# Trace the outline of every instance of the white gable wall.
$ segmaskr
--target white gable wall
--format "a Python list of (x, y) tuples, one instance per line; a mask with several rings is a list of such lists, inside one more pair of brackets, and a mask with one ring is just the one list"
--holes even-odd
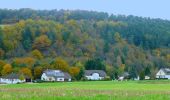
[(99, 73), (94, 73), (90, 76), (84, 76), (89, 80), (100, 80), (104, 79), (104, 77), (100, 77)]
[(160, 69), (156, 75), (156, 78), (163, 78), (170, 79), (170, 75), (166, 75), (164, 71), (161, 69)]
[(160, 69), (156, 75), (159, 75), (157, 76), (162, 75), (166, 75), (162, 69), (161, 70)]
[(55, 78), (53, 77), (48, 77), (44, 72), (41, 77), (41, 80), (46, 81), (55, 81)]

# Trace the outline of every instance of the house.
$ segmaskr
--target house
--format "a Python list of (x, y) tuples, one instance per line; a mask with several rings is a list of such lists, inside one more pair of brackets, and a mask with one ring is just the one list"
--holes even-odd
[(150, 78), (150, 76), (145, 76), (145, 80), (149, 80)]
[(170, 79), (170, 69), (168, 68), (161, 68), (156, 75), (156, 78), (159, 79)]
[(31, 78), (23, 76), (23, 78), (21, 81), (21, 75), (15, 73), (11, 73), (11, 74), (4, 76), (0, 77), (0, 83), (9, 84), (23, 83), (26, 82), (31, 82)]
[(137, 77), (133, 79), (136, 81), (140, 80), (140, 77), (138, 75)]
[(128, 72), (124, 72), (123, 74), (118, 77), (118, 80), (123, 81), (121, 80), (128, 79), (129, 79), (129, 75), (130, 76)]
[(106, 72), (102, 70), (85, 70), (85, 72), (84, 77), (88, 80), (101, 80), (106, 78)]
[(41, 80), (46, 81), (62, 81), (60, 82), (65, 81), (71, 81), (71, 77), (70, 74), (69, 74), (66, 72), (64, 72), (60, 70), (45, 70), (42, 75), (41, 78)]

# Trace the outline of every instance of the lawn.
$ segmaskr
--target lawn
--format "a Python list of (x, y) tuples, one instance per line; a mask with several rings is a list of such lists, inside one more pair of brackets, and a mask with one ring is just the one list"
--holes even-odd
[(45, 83), (25, 84), (20, 84), (4, 85), (0, 85), (0, 100), (81, 100), (131, 100), (170, 100), (170, 81), (164, 81), (160, 80), (162, 81), (126, 81), (122, 82), (110, 81), (99, 81), (79, 82), (74, 82), (54, 83)]

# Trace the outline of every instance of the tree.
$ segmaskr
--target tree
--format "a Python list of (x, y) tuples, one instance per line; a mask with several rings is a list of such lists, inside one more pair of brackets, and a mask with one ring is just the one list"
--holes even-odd
[(121, 42), (122, 39), (121, 38), (120, 33), (116, 32), (114, 35), (114, 38), (115, 42)]
[(33, 45), (34, 50), (35, 49), (42, 50), (46, 49), (51, 45), (51, 41), (46, 35), (42, 35), (38, 37), (37, 37), (34, 42)]
[(7, 65), (4, 65), (2, 70), (1, 73), (3, 75), (7, 75), (11, 73), (12, 73), (12, 66), (9, 64), (5, 64)]
[(20, 69), (19, 73), (24, 75), (24, 76), (32, 78), (32, 73), (30, 69), (28, 68), (23, 68), (21, 69)]
[(150, 76), (151, 74), (150, 68), (148, 67), (145, 68), (145, 73), (144, 71), (145, 75)]
[(36, 79), (40, 79), (41, 75), (43, 70), (42, 67), (35, 67), (34, 70), (34, 78)]
[(19, 77), (19, 79), (23, 81), (25, 78), (23, 74), (22, 73)]
[(137, 72), (135, 68), (133, 66), (131, 69), (130, 67), (129, 75), (130, 73), (130, 78), (133, 79), (137, 78)]
[(0, 47), (0, 58), (3, 58), (5, 53), (4, 50), (3, 51)]
[(25, 57), (21, 58), (15, 58), (12, 63), (13, 67), (27, 67), (32, 68), (33, 67), (35, 63), (35, 59), (31, 57)]
[(4, 62), (6, 61), (0, 60), (0, 75), (1, 77), (1, 73), (3, 69), (3, 67), (6, 63)]
[(111, 79), (115, 79), (114, 76), (114, 70), (113, 66), (107, 65), (106, 64), (106, 69), (107, 75), (109, 75)]
[(51, 67), (52, 65), (52, 68), (60, 70), (67, 72), (69, 71), (69, 66), (67, 62), (61, 58), (56, 58), (56, 59), (53, 63), (52, 61)]
[(71, 67), (69, 70), (69, 72), (74, 79), (76, 79), (76, 78), (78, 75), (80, 71), (80, 68), (78, 67)]
[(145, 79), (145, 75), (144, 71), (141, 71), (139, 76), (140, 78), (140, 80), (144, 80)]
[(102, 61), (101, 59), (97, 58), (98, 59), (93, 59), (86, 61), (85, 65), (85, 69), (88, 70), (105, 70), (105, 65)]
[(79, 73), (75, 78), (78, 80), (81, 80), (84, 76), (84, 68), (81, 67)]
[(34, 58), (39, 59), (39, 60), (43, 58), (43, 57), (42, 53), (38, 50), (37, 49), (31, 52), (31, 53)]

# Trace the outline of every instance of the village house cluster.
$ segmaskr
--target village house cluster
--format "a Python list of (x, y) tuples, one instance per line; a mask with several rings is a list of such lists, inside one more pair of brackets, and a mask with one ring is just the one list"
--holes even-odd
[[(66, 81), (68, 82), (72, 81), (72, 78), (70, 74), (66, 72), (64, 72), (60, 70), (54, 70), (48, 69), (44, 71), (43, 72), (41, 78), (41, 80), (45, 82), (45, 81), (54, 82), (62, 82)], [(10, 74), (9, 75), (0, 77), (0, 83), (9, 84), (23, 83), (28, 82), (32, 82), (32, 79), (30, 77), (26, 76), (22, 76), (18, 74), (12, 73)], [(84, 78), (87, 80), (104, 80), (107, 76), (106, 72), (102, 70), (85, 70), (84, 74)], [(161, 69), (157, 72), (157, 73), (155, 77), (157, 78), (155, 79), (170, 79), (170, 69), (168, 68), (163, 68)], [(129, 74), (130, 73), (127, 72), (123, 73), (123, 74), (119, 76), (118, 80), (120, 80), (121, 81), (126, 79), (129, 75)], [(145, 79), (148, 80), (151, 78), (149, 76), (145, 76)], [(138, 77), (133, 80), (140, 80), (140, 78)]]
[[(60, 82), (68, 81), (68, 82), (72, 81), (72, 78), (70, 74), (66, 72), (64, 72), (60, 70), (52, 70), (48, 69), (46, 70), (42, 73), (41, 80), (44, 81), (48, 81), (55, 82), (53, 81)], [(12, 84), (21, 83), (28, 82), (32, 82), (31, 78), (27, 77), (24, 77), (24, 79), (21, 79), (21, 76), (17, 74), (13, 73), (11, 74), (10, 74), (6, 76), (1, 77), (0, 79), (0, 83)], [(106, 76), (107, 76), (105, 71), (101, 70), (85, 70), (84, 74), (84, 78), (88, 80), (102, 80), (106, 78)]]

